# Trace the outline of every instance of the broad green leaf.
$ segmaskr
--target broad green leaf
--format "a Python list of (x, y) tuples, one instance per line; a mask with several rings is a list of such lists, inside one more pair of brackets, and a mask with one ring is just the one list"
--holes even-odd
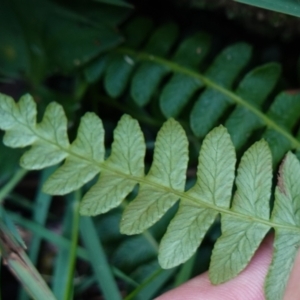
[(235, 1), (247, 4), (253, 6), (255, 6), (275, 11), (298, 17), (300, 17), (300, 5), (298, 1), (296, 0), (235, 0)]
[[(256, 68), (247, 74), (240, 83), (235, 93), (254, 105), (260, 108), (274, 87), (278, 80), (281, 69), (279, 65), (274, 63), (270, 63), (263, 66)], [(247, 141), (250, 137), (254, 130), (264, 126), (259, 117), (254, 114), (244, 107), (237, 106), (226, 121), (225, 125), (230, 134), (234, 144), (237, 149), (241, 148)]]
[[(127, 207), (124, 212), (121, 224), (121, 232), (128, 234), (140, 233), (158, 221), (161, 217), (179, 198), (175, 193), (174, 195), (172, 190), (182, 192), (184, 189), (188, 157), (188, 142), (184, 131), (180, 125), (174, 120), (170, 118), (163, 126), (159, 132), (156, 140), (153, 163), (149, 172), (141, 184), (139, 194)], [(155, 185), (163, 186), (163, 190), (156, 190)], [(139, 210), (139, 214), (135, 213)]]
[[(32, 0), (24, 1), (20, 0), (10, 1), (4, 0), (1, 10), (1, 22), (2, 33), (0, 39), (1, 45), (0, 50), (1, 56), (5, 59), (0, 59), (1, 65), (3, 68), (2, 72), (16, 77), (23, 74), (36, 84), (42, 82), (48, 73), (58, 69), (64, 72), (69, 72), (95, 58), (100, 54), (120, 44), (124, 40), (115, 28), (117, 22), (124, 13), (128, 14), (128, 8), (114, 7), (106, 4), (86, 3), (83, 10), (76, 12), (76, 7), (78, 3), (69, 8), (63, 6), (52, 1), (44, 0)], [(104, 18), (100, 19), (91, 18), (92, 13), (104, 11), (102, 10), (110, 11), (111, 15), (110, 22), (106, 22)], [(8, 22), (12, 26), (5, 26)], [(117, 14), (113, 9), (119, 11)], [(110, 10), (104, 7), (110, 7)]]
[[(114, 28), (103, 23), (97, 24), (97, 26), (92, 26), (88, 24), (88, 20), (81, 20), (81, 22), (75, 17), (64, 16), (65, 18), (56, 19), (49, 28), (49, 34), (48, 38), (47, 49), (51, 52), (50, 61), (51, 64), (58, 67), (64, 72), (69, 72), (76, 68), (85, 64), (104, 52), (117, 46), (123, 41), (123, 38), (116, 32)], [(85, 22), (85, 27), (81, 24)]]
[(109, 25), (113, 28), (123, 23), (128, 17), (132, 11), (129, 7), (124, 7), (115, 5), (111, 5), (107, 3), (102, 3), (99, 1), (94, 1), (92, 0), (88, 2), (84, 1), (68, 2), (63, 4), (68, 7), (68, 10), (86, 18), (89, 22), (95, 26), (103, 24)]
[(283, 228), (275, 227), (275, 237), (273, 259), (267, 275), (265, 283), (267, 299), (278, 300), (283, 298), (288, 279), (296, 256), (300, 247), (300, 238), (298, 233), (295, 233), (295, 225), (299, 231), (300, 223), (300, 187), (299, 183), (300, 173), (300, 163), (294, 154), (288, 152), (280, 168), (278, 183), (275, 194), (275, 204), (271, 220), (275, 223), (285, 225)]
[[(256, 217), (268, 221), (269, 219), (269, 204), (271, 192), (272, 178), (272, 163), (271, 154), (266, 141), (260, 141), (253, 145), (243, 156), (238, 170), (237, 181), (236, 179), (237, 190), (234, 197), (232, 207), (233, 215), (222, 214), (222, 234), (216, 243), (213, 252), (209, 271), (210, 279), (215, 285), (229, 280), (239, 274), (247, 265), (260, 244), (265, 235), (269, 230), (271, 226), (256, 222)], [(244, 217), (236, 216), (234, 212), (241, 213)]]
[[(204, 140), (199, 157), (197, 177), (197, 181), (194, 187), (187, 192), (187, 200), (190, 196), (197, 199), (201, 199), (202, 203), (198, 206), (187, 203), (182, 199), (178, 213), (172, 220), (164, 237), (161, 242), (159, 254), (159, 260), (162, 266), (166, 268), (174, 267), (190, 258), (194, 253), (201, 242), (208, 229), (213, 222), (218, 213), (217, 207), (229, 207), (232, 187), (234, 177), (235, 155), (234, 148), (226, 129), (222, 126), (213, 130)], [(208, 206), (202, 205), (208, 202)]]
[[(243, 68), (246, 66), (251, 56), (251, 47), (248, 45), (243, 43), (239, 43), (228, 47), (221, 52), (216, 58), (205, 74), (207, 78), (217, 83), (223, 87), (230, 89), (234, 81)], [(199, 137), (204, 137), (212, 128), (228, 106), (230, 105), (231, 100), (223, 94), (216, 90), (211, 88), (208, 88), (201, 94), (195, 103), (190, 116), (190, 125), (195, 135)]]

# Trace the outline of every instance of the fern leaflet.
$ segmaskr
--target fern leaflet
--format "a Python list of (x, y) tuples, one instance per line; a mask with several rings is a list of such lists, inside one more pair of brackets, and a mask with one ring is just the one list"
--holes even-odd
[(179, 209), (162, 240), (159, 251), (159, 262), (165, 268), (171, 268), (187, 260), (196, 250), (206, 232), (214, 221), (217, 215), (221, 214), (222, 235), (217, 242), (214, 249), (209, 273), (211, 281), (216, 284), (229, 280), (240, 273), (249, 262), (265, 235), (271, 228), (275, 228), (275, 236), (273, 260), (265, 283), (267, 299), (282, 299), (288, 276), (300, 244), (300, 214), (300, 189), (296, 179), (300, 177), (300, 164), (295, 155), (289, 152), (282, 163), (275, 195), (275, 205), (270, 219), (269, 204), (271, 193), (272, 171), (272, 156), (267, 143), (263, 140), (256, 143), (245, 152), (237, 171), (236, 184), (237, 190), (231, 203), (231, 196), (234, 179), (236, 158), (233, 144), (226, 129), (220, 126), (212, 130), (205, 138), (200, 152), (196, 185), (188, 190), (184, 190), (188, 157), (188, 143), (186, 135), (180, 124), (173, 119), (166, 121), (159, 132), (155, 145), (154, 159), (150, 171), (145, 176), (144, 169), (145, 141), (141, 130), (137, 121), (127, 115), (123, 116), (115, 129), (111, 155), (105, 161), (104, 154), (104, 132), (101, 120), (94, 113), (87, 113), (82, 117), (75, 142), (69, 143), (67, 132), (67, 121), (62, 107), (56, 103), (49, 104), (41, 123), (36, 123), (36, 106), (34, 101), (29, 95), (23, 96), (17, 104), (8, 96), (0, 95), (0, 129), (5, 130), (4, 143), (11, 148), (31, 146), (21, 159), (21, 166), (27, 169), (39, 169), (65, 161), (44, 184), (44, 191), (53, 194), (64, 194), (79, 188), (101, 172), (98, 181), (85, 195), (81, 204), (81, 215), (94, 215), (105, 212), (119, 205), (138, 183), (139, 187), (138, 195), (125, 209), (121, 224), (121, 232), (128, 234), (139, 233), (157, 222), (174, 203), (180, 199)]

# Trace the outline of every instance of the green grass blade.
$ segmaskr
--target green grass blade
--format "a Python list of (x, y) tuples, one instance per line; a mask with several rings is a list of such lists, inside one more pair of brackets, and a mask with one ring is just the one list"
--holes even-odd
[[(57, 234), (43, 227), (42, 226), (24, 218), (15, 213), (9, 212), (9, 216), (14, 222), (23, 227), (29, 230), (36, 235), (44, 239), (58, 247), (62, 249), (70, 249), (70, 241), (64, 237)], [(134, 286), (138, 285), (136, 282), (121, 271), (119, 269), (112, 267), (112, 271), (115, 276), (123, 280), (129, 284)], [(90, 260), (88, 253), (83, 247), (79, 246), (77, 248), (77, 257), (83, 260), (88, 261)]]
[[(58, 300), (63, 300), (66, 288), (68, 281), (69, 269), (65, 266), (68, 266), (70, 254), (70, 248), (60, 247), (56, 260), (55, 264), (53, 277), (52, 284), (52, 289), (54, 294)], [(72, 199), (65, 199), (70, 200), (66, 208), (66, 211), (63, 222), (62, 235), (67, 238), (71, 238), (72, 230), (73, 211), (72, 207), (73, 203)]]
[(28, 171), (24, 169), (19, 169), (11, 179), (1, 188), (0, 193), (0, 203), (2, 203), (4, 199), (14, 188), (19, 182), (26, 174)]
[[(35, 201), (33, 208), (33, 221), (43, 226), (46, 222), (50, 205), (51, 204), (52, 196), (42, 192), (42, 186), (46, 180), (53, 172), (55, 168), (48, 168), (43, 170), (41, 174), (41, 180), (39, 181), (39, 185)], [(34, 265), (36, 265), (40, 248), (41, 242), (41, 237), (34, 235), (32, 238), (29, 249), (29, 254), (28, 252), (29, 257)], [(27, 295), (23, 289), (21, 289), (18, 300), (25, 300), (29, 299)]]
[(196, 258), (196, 254), (194, 254), (190, 259), (183, 264), (180, 270), (177, 275), (176, 275), (174, 284), (174, 288), (184, 283), (191, 278), (191, 274), (195, 263)]
[(67, 275), (67, 279), (64, 296), (63, 299), (66, 300), (70, 300), (72, 299), (74, 284), (73, 284), (76, 259), (76, 255), (78, 239), (79, 225), (80, 220), (79, 211), (79, 201), (81, 197), (81, 193), (78, 191), (66, 197), (69, 198), (69, 199), (72, 211), (72, 219), (71, 245), (69, 255), (69, 259), (67, 263), (68, 269)]
[(87, 217), (82, 217), (80, 223), (80, 231), (82, 240), (87, 250), (91, 262), (91, 266), (93, 270), (97, 280), (97, 282), (106, 300), (121, 300), (122, 298), (120, 294), (116, 283), (113, 277), (110, 266), (107, 261), (106, 256), (103, 249), (101, 244), (93, 222), (91, 218)]
[(171, 270), (165, 270), (160, 268), (155, 271), (141, 284), (127, 296), (124, 300), (128, 300), (139, 299), (148, 300), (153, 299), (153, 295), (154, 297), (158, 291), (165, 283), (174, 273), (177, 268), (169, 269)]
[(235, 0), (235, 1), (253, 6), (255, 6), (275, 11), (298, 17), (300, 17), (300, 4), (298, 1), (294, 0)]

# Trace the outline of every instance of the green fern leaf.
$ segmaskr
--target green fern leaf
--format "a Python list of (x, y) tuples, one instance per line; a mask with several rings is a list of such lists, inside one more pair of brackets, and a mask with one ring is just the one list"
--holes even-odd
[[(153, 93), (156, 89), (161, 79), (168, 71), (166, 67), (150, 62), (144, 62), (136, 71), (132, 79), (131, 90), (131, 94), (133, 98), (138, 105), (142, 106), (148, 103)], [(169, 24), (159, 29), (160, 30), (153, 34), (144, 50), (153, 55), (164, 56), (168, 54), (176, 39), (178, 34), (178, 28), (173, 24)], [(161, 43), (161, 40), (164, 40), (164, 43)]]
[[(278, 80), (280, 73), (280, 66), (274, 63), (270, 63), (256, 68), (247, 74), (240, 83), (236, 91), (236, 94), (258, 107), (260, 107), (274, 88), (274, 87)], [(251, 112), (246, 108), (238, 105), (226, 121), (225, 125), (229, 132), (236, 148), (239, 149), (244, 145), (251, 136), (252, 132), (264, 125), (258, 116)]]
[[(175, 120), (171, 119), (164, 124), (159, 133), (155, 145), (155, 149), (153, 163), (150, 170), (145, 179), (140, 182), (140, 188), (138, 196), (128, 205), (123, 215), (121, 223), (121, 233), (133, 234), (142, 232), (161, 218), (164, 214), (179, 198), (171, 192), (174, 190), (182, 192), (184, 189), (188, 157), (188, 142), (183, 129)], [(157, 190), (156, 184), (160, 186), (160, 190)], [(152, 197), (149, 199), (149, 194)]]
[[(167, 117), (176, 117), (187, 103), (192, 95), (203, 86), (202, 82), (184, 74), (174, 74), (162, 91), (160, 98), (160, 107), (163, 114)], [(173, 61), (183, 65), (192, 69), (197, 69), (206, 56), (210, 46), (210, 38), (207, 34), (201, 33), (189, 38), (182, 42), (174, 56)]]
[[(246, 65), (250, 59), (252, 50), (249, 45), (243, 43), (239, 43), (228, 47), (221, 52), (215, 59), (213, 63), (206, 72), (205, 76), (219, 85), (225, 88), (231, 88), (234, 81), (241, 71)], [(230, 105), (231, 99), (222, 93), (213, 88), (208, 88), (201, 94), (194, 104), (190, 117), (190, 126), (194, 133), (198, 137), (204, 137), (207, 132), (212, 129), (216, 122), (221, 116), (225, 109)], [(199, 120), (203, 120), (200, 123)]]
[[(69, 148), (69, 152), (73, 154), (68, 157), (63, 165), (55, 172), (50, 177), (46, 182), (43, 188), (46, 193), (53, 194), (66, 194), (79, 188), (84, 184), (92, 179), (100, 171), (99, 164), (105, 160), (104, 159), (105, 150), (104, 145), (104, 131), (102, 123), (96, 115), (92, 113), (87, 113), (82, 117), (78, 132), (77, 138), (75, 140)], [(98, 163), (98, 165), (91, 165), (90, 159)], [(30, 150), (27, 155), (30, 156)], [(73, 168), (75, 164), (77, 168)], [(82, 158), (89, 158), (88, 160)]]
[[(213, 283), (220, 283), (228, 280), (239, 274), (249, 262), (265, 235), (271, 228), (275, 228), (274, 254), (265, 285), (267, 300), (282, 299), (291, 269), (300, 244), (300, 188), (297, 181), (300, 176), (300, 163), (294, 154), (288, 153), (280, 168), (278, 183), (275, 194), (275, 203), (271, 218), (269, 218), (272, 175), (272, 157), (267, 143), (263, 140), (255, 144), (245, 152), (239, 165), (236, 180), (237, 190), (230, 205), (235, 171), (235, 150), (227, 130), (221, 126), (211, 131), (204, 140), (201, 148), (195, 186), (188, 190), (184, 191), (188, 159), (188, 143), (186, 134), (180, 124), (173, 119), (169, 119), (160, 130), (156, 141), (153, 162), (148, 175), (144, 174), (145, 141), (141, 130), (137, 121), (127, 115), (122, 116), (114, 133), (111, 155), (105, 161), (104, 154), (104, 132), (101, 120), (94, 113), (87, 113), (82, 118), (76, 139), (70, 145), (67, 133), (67, 121), (62, 107), (56, 103), (51, 103), (47, 108), (41, 123), (36, 124), (36, 105), (29, 95), (22, 97), (17, 104), (12, 98), (0, 94), (0, 128), (5, 131), (4, 142), (11, 147), (23, 147), (30, 146), (21, 159), (22, 165), (29, 169), (39, 169), (65, 161), (47, 181), (43, 188), (50, 193), (64, 194), (80, 187), (101, 172), (98, 181), (86, 194), (81, 204), (81, 214), (94, 215), (105, 212), (117, 206), (139, 184), (137, 197), (125, 209), (121, 223), (121, 231), (127, 234), (133, 234), (141, 232), (158, 221), (173, 204), (180, 199), (179, 209), (161, 242), (159, 253), (159, 261), (163, 267), (170, 268), (187, 260), (196, 250), (205, 234), (217, 216), (221, 216), (222, 235), (218, 240), (213, 251), (209, 275)], [(280, 111), (283, 99), (296, 100), (286, 95), (282, 95), (273, 109), (274, 113)], [(293, 126), (294, 120), (282, 120), (282, 126)], [(23, 134), (28, 136), (28, 141), (15, 139)]]
[[(249, 262), (265, 235), (271, 229), (268, 223), (269, 217), (269, 203), (271, 191), (272, 169), (272, 162), (271, 153), (267, 144), (264, 140), (253, 145), (244, 155), (239, 166), (236, 182), (237, 188), (231, 209), (232, 215), (222, 214), (222, 235), (217, 241), (213, 251), (209, 273), (212, 283), (217, 284), (227, 281), (241, 272)], [(257, 217), (262, 220), (266, 220), (266, 224), (256, 221)], [(238, 215), (234, 215), (236, 211)]]
[[(291, 132), (299, 117), (300, 105), (300, 94), (290, 94), (283, 92), (276, 97), (267, 114), (269, 118), (278, 124), (288, 132)], [(273, 128), (268, 128), (264, 133), (263, 137), (269, 144), (272, 151), (273, 160), (275, 164), (280, 161), (285, 153), (289, 150), (295, 147), (292, 142), (287, 135), (280, 134), (278, 131)]]
[[(141, 66), (135, 73), (132, 79), (131, 90), (131, 94), (134, 100), (138, 105), (143, 106), (148, 103), (158, 87), (159, 84), (165, 75), (171, 71), (167, 68), (159, 64), (151, 62), (144, 62)], [(188, 38), (181, 43), (172, 59), (176, 62), (181, 63), (193, 68), (198, 66), (207, 54), (210, 43), (210, 39), (208, 35), (201, 33)], [(180, 84), (184, 86), (186, 91), (179, 89), (176, 85), (176, 90), (180, 104), (187, 101), (179, 99), (189, 99), (187, 95), (194, 93), (188, 88), (191, 84), (194, 86), (195, 81), (187, 76), (183, 76), (182, 81), (192, 82), (189, 84)], [(146, 50), (148, 53), (161, 56), (164, 56), (168, 53), (155, 53), (151, 50)], [(166, 100), (161, 100), (162, 103), (170, 101), (167, 97)], [(176, 80), (176, 79), (172, 78), (171, 81)], [(197, 83), (195, 87), (199, 87)], [(168, 90), (166, 95), (168, 98)], [(189, 93), (185, 96), (183, 95)]]
[[(124, 91), (126, 87), (129, 80), (130, 76), (133, 71), (135, 64), (135, 60), (128, 56), (121, 55), (117, 54), (111, 60), (108, 66), (107, 71), (105, 78), (104, 84), (108, 94), (114, 98), (120, 96)], [(176, 25), (172, 23), (163, 26), (157, 29), (151, 37), (145, 50), (151, 53), (162, 55), (166, 55), (173, 44), (178, 33), (178, 29)], [(161, 43), (161, 40), (164, 40), (164, 43)]]
[[(27, 169), (41, 169), (58, 163), (64, 159), (68, 154), (63, 150), (69, 148), (69, 143), (66, 131), (67, 127), (67, 121), (62, 107), (54, 102), (47, 107), (42, 123), (37, 126), (36, 123), (36, 105), (30, 96), (26, 95), (21, 98), (17, 105), (10, 97), (5, 97), (4, 101), (1, 104), (1, 122), (0, 127), (7, 130), (3, 140), (5, 145), (11, 147), (22, 147), (32, 145), (32, 148), (21, 157), (21, 166)], [(10, 117), (5, 116), (10, 115)]]
[[(293, 109), (285, 111), (285, 117), (281, 114), (276, 114), (283, 122), (277, 122), (278, 118), (275, 119), (272, 110), (280, 95), (276, 97), (272, 105), (265, 103), (277, 83), (280, 72), (280, 66), (272, 63), (257, 68), (251, 71), (238, 83), (240, 74), (247, 65), (251, 57), (251, 47), (244, 43), (238, 43), (227, 47), (209, 64), (206, 60), (210, 44), (210, 39), (208, 35), (201, 33), (177, 42), (178, 46), (172, 51), (173, 46), (164, 52), (160, 50), (155, 53), (157, 48), (141, 48), (141, 45), (128, 45), (115, 51), (120, 60), (120, 72), (115, 77), (111, 76), (111, 81), (115, 80), (115, 85), (122, 84), (122, 94), (130, 87), (130, 95), (138, 106), (144, 106), (152, 99), (158, 98), (160, 110), (166, 118), (170, 117), (179, 116), (182, 112), (190, 114), (190, 126), (194, 135), (202, 138), (215, 126), (222, 120), (232, 136), (233, 142), (238, 149), (242, 149), (250, 138), (263, 138), (268, 141), (273, 157), (274, 166), (281, 160), (286, 151), (294, 149), (300, 149), (300, 142), (293, 134), (294, 128), (284, 125), (284, 119), (297, 120), (300, 115), (296, 99), (299, 95), (288, 95), (295, 99)], [(122, 72), (122, 65), (126, 61), (135, 64), (122, 80), (118, 77)], [(268, 112), (262, 111), (266, 104), (270, 107)], [(233, 85), (237, 82), (237, 90), (232, 91)], [(110, 89), (114, 92), (118, 91), (118, 87)], [(207, 64), (208, 70), (202, 71)], [(104, 83), (107, 79), (108, 72), (104, 78)], [(197, 101), (188, 105), (193, 99)], [(167, 35), (164, 39), (169, 43)], [(228, 115), (229, 108), (233, 112)], [(241, 126), (240, 120), (245, 121)], [(128, 27), (132, 27), (130, 21)], [(109, 63), (107, 69), (111, 68)], [(160, 39), (159, 44), (163, 44)]]
[(127, 115), (124, 115), (119, 122), (114, 134), (114, 141), (112, 145), (112, 150), (111, 155), (107, 160), (103, 166), (103, 170), (97, 183), (87, 192), (82, 201), (80, 209), (81, 214), (86, 215), (96, 215), (107, 211), (119, 205), (124, 198), (129, 194), (137, 183), (135, 179), (126, 178), (126, 174), (138, 178), (144, 175), (144, 166), (145, 144), (143, 135), (137, 122)]
[(275, 237), (273, 258), (265, 283), (267, 299), (283, 299), (283, 296), (294, 261), (300, 247), (300, 238), (299, 234), (300, 220), (300, 187), (299, 183), (300, 173), (300, 164), (297, 158), (292, 153), (288, 153), (285, 158), (280, 168), (277, 188), (275, 194), (275, 204), (271, 220), (276, 224), (283, 224), (275, 229)]
[(206, 207), (203, 207), (194, 205), (188, 201), (182, 201), (178, 213), (171, 222), (165, 235), (161, 243), (159, 253), (159, 261), (163, 268), (171, 268), (185, 261), (190, 258), (200, 244), (206, 232), (214, 220), (218, 213), (217, 207), (229, 207), (232, 187), (234, 178), (235, 156), (235, 151), (229, 136), (225, 128), (220, 127), (213, 130), (205, 139), (200, 153), (196, 184), (185, 196), (184, 200), (195, 199), (200, 199), (204, 202), (210, 204)]

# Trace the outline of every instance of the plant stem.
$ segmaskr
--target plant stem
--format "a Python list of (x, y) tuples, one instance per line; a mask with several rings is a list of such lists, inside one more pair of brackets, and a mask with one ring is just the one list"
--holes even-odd
[(0, 190), (0, 203), (1, 205), (7, 195), (11, 192), (20, 181), (26, 174), (27, 172), (27, 170), (23, 169), (19, 169), (14, 175)]

